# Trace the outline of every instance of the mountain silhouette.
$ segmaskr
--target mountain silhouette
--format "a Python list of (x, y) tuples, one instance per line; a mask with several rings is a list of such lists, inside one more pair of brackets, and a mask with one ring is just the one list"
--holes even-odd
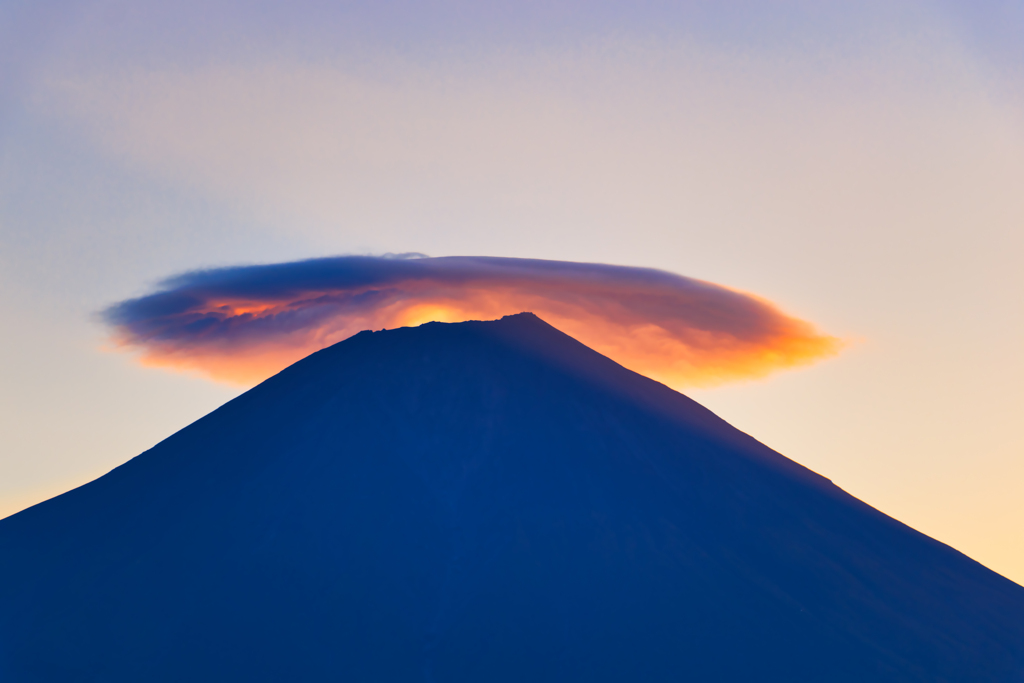
[(621, 367), (526, 312), (491, 322), (442, 323), (360, 334), (309, 356), (97, 480), (0, 521), (0, 680), (13, 682), (308, 681), (462, 683), (589, 682), (1024, 682), (1024, 588), (875, 510), (731, 426), (680, 393)]

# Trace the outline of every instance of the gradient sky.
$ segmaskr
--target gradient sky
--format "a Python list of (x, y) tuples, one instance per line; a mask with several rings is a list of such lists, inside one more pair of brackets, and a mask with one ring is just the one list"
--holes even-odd
[(193, 269), (351, 254), (479, 255), (606, 263), (661, 269), (761, 296), (848, 343), (842, 354), (811, 366), (744, 383), (688, 392), (730, 422), (885, 512), (1024, 583), (1024, 147), (1024, 1), (830, 2), (289, 2), (14, 2), (0, 5), (0, 434), (0, 514), (8, 514), (108, 471), (241, 391), (188, 374), (143, 367), (111, 349), (100, 312), (118, 301), (150, 294), (163, 278)]

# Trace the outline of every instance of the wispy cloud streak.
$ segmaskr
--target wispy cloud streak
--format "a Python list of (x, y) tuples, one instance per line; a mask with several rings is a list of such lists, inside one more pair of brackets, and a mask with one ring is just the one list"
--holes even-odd
[(659, 270), (599, 264), (488, 257), (425, 257), (405, 255), (382, 257), (346, 256), (268, 265), (232, 267), (184, 273), (162, 282), (158, 292), (114, 305), (102, 313), (119, 348), (140, 350), (143, 364), (199, 371), (214, 379), (245, 384), (258, 382), (306, 355), (364, 329), (392, 328), (429, 322), (495, 318), (528, 310), (627, 367), (677, 387), (705, 386), (764, 376), (776, 370), (810, 363), (838, 352), (839, 340), (817, 332), (809, 323), (786, 315), (769, 302), (749, 294)]

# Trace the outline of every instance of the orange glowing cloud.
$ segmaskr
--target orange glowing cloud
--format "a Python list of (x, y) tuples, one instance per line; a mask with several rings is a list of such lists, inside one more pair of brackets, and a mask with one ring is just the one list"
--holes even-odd
[(678, 388), (712, 385), (761, 377), (780, 369), (804, 365), (836, 353), (841, 345), (836, 338), (818, 333), (811, 324), (782, 313), (776, 306), (756, 296), (662, 271), (610, 265), (489, 257), (361, 257), (349, 256), (270, 265), (237, 267), (187, 273), (165, 281), (160, 292), (114, 305), (104, 313), (117, 347), (138, 350), (144, 365), (198, 371), (214, 379), (243, 384), (259, 382), (310, 353), (364, 330), (418, 325), (429, 321), (450, 322), (493, 319), (528, 310), (580, 341), (629, 368)]

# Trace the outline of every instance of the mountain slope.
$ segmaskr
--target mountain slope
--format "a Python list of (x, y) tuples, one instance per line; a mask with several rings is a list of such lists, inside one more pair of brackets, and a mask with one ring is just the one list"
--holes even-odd
[(617, 365), (527, 313), (496, 321), (440, 324), (357, 335), (299, 362), (105, 476), (0, 522), (0, 680), (23, 681), (680, 681), (1024, 681), (1024, 589), (886, 516), (731, 427), (686, 397)]

